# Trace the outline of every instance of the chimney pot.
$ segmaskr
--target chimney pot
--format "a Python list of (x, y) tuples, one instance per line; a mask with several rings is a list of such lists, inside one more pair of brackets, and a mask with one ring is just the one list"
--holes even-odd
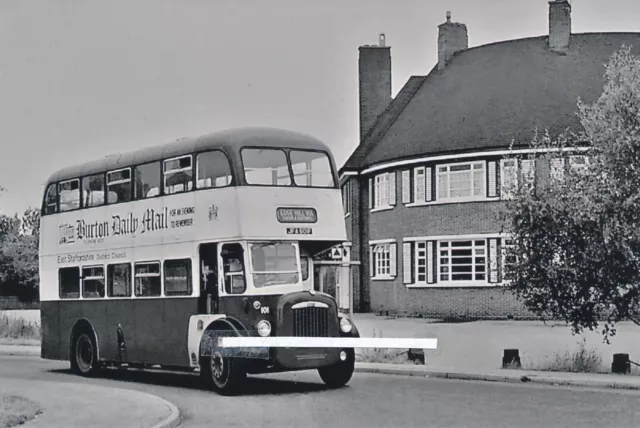
[(385, 47), (386, 43), (386, 38), (384, 33), (380, 33), (379, 38), (379, 46), (381, 47)]
[(446, 20), (447, 22), (451, 22), (451, 11), (447, 11), (446, 14)]

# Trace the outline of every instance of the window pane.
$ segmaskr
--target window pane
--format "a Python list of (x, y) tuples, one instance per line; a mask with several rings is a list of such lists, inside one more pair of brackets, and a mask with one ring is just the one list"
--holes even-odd
[(105, 178), (103, 174), (98, 174), (92, 176), (84, 177), (82, 182), (83, 196), (83, 202), (85, 207), (91, 207), (105, 205)]
[(131, 297), (131, 266), (128, 264), (119, 264), (117, 265), (108, 265), (108, 293), (109, 297)]
[(108, 204), (131, 201), (132, 196), (131, 181), (131, 172), (129, 168), (110, 172), (107, 175)]
[(154, 162), (136, 167), (134, 172), (135, 176), (135, 199), (142, 199), (160, 195), (160, 186), (161, 182), (160, 173), (160, 162)]
[(68, 268), (63, 268), (59, 269), (59, 295), (61, 299), (70, 299), (79, 298), (80, 294), (80, 269), (77, 267), (72, 267)]
[(58, 188), (59, 190), (60, 210), (61, 212), (76, 209), (80, 207), (80, 194), (79, 181), (80, 180), (76, 179), (60, 183)]
[(135, 295), (140, 297), (161, 296), (161, 288), (160, 265), (159, 263), (147, 263), (143, 264), (135, 264)]
[(45, 214), (54, 214), (57, 210), (57, 184), (51, 184), (48, 188), (45, 196), (44, 205), (44, 210)]
[(100, 267), (90, 267), (86, 268), (83, 268), (83, 298), (100, 298), (104, 297), (105, 293), (104, 268)]
[(232, 244), (224, 244), (221, 251), (221, 255), (223, 262), (223, 268), (225, 288), (225, 292), (228, 294), (243, 294), (246, 290), (246, 284), (244, 270), (244, 252), (242, 246), (239, 244), (234, 243)]
[(167, 160), (164, 163), (164, 194), (173, 194), (192, 190), (193, 186), (193, 170), (191, 162), (191, 156), (185, 156), (180, 158)]
[(251, 244), (251, 256), (253, 272), (254, 287), (263, 287), (275, 285), (290, 284), (294, 284), (299, 281), (297, 252), (294, 244), (284, 243), (275, 243), (261, 244)]
[(275, 149), (242, 149), (241, 153), (245, 177), (247, 184), (266, 185), (291, 185), (291, 180), (286, 155), (283, 150)]
[(294, 177), (294, 181), (297, 186), (314, 187), (335, 187), (335, 183), (329, 158), (325, 153), (310, 151), (299, 151), (295, 150), (290, 152), (290, 156)]
[(197, 154), (197, 188), (224, 187), (230, 185), (232, 180), (230, 163), (226, 155), (220, 151), (212, 151), (208, 152)]
[(169, 296), (184, 295), (191, 295), (192, 291), (191, 272), (191, 260), (186, 259), (184, 260), (169, 260), (164, 263), (164, 277), (165, 295)]

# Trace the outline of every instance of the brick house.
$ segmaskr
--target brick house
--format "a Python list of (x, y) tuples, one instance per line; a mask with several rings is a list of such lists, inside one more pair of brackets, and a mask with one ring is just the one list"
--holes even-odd
[(467, 25), (452, 22), (448, 12), (446, 22), (439, 26), (438, 62), (427, 76), (411, 76), (395, 98), (391, 98), (391, 54), (382, 34), (379, 46), (359, 47), (360, 143), (341, 169), (340, 174), (351, 258), (361, 264), (353, 268), (354, 312), (380, 312), (450, 318), (524, 318), (530, 315), (503, 285), (504, 249), (509, 239), (501, 234), (499, 215), (509, 194), (506, 190), (509, 185), (528, 180), (539, 190), (549, 176), (568, 166), (558, 162), (545, 163), (539, 158), (516, 165), (504, 159), (513, 140), (515, 149), (525, 151), (537, 128), (554, 136), (566, 129), (579, 129), (576, 101), (594, 102), (601, 92), (604, 82), (604, 65), (615, 51), (624, 45), (640, 48), (640, 33), (571, 34), (571, 6), (567, 0), (549, 1), (549, 35), (506, 41), (468, 48)]

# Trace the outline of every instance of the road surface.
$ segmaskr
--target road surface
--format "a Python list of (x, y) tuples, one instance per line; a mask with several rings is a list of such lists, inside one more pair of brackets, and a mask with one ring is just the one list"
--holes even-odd
[(338, 390), (327, 390), (315, 372), (250, 377), (249, 395), (237, 397), (222, 397), (197, 387), (195, 375), (140, 372), (123, 372), (109, 371), (99, 379), (85, 379), (68, 373), (68, 363), (42, 360), (36, 357), (20, 357), (0, 356), (0, 377), (81, 382), (140, 390), (151, 393), (173, 402), (183, 415), (182, 427), (285, 427), (290, 426), (316, 428), (336, 426), (359, 427), (431, 427), (520, 428), (529, 427), (580, 428), (609, 426), (619, 428), (640, 426), (640, 393), (629, 391), (601, 390), (538, 386), (529, 384), (510, 384), (430, 379), (356, 373), (348, 387)]

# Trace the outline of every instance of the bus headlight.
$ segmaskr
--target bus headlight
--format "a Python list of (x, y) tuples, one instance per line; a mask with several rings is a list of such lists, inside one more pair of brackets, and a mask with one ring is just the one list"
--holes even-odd
[(266, 337), (270, 335), (271, 331), (271, 326), (269, 322), (265, 320), (263, 320), (259, 322), (257, 326), (259, 335), (263, 337)]
[(345, 333), (349, 333), (352, 329), (352, 324), (350, 320), (348, 318), (344, 317), (340, 319), (340, 327), (341, 331)]

